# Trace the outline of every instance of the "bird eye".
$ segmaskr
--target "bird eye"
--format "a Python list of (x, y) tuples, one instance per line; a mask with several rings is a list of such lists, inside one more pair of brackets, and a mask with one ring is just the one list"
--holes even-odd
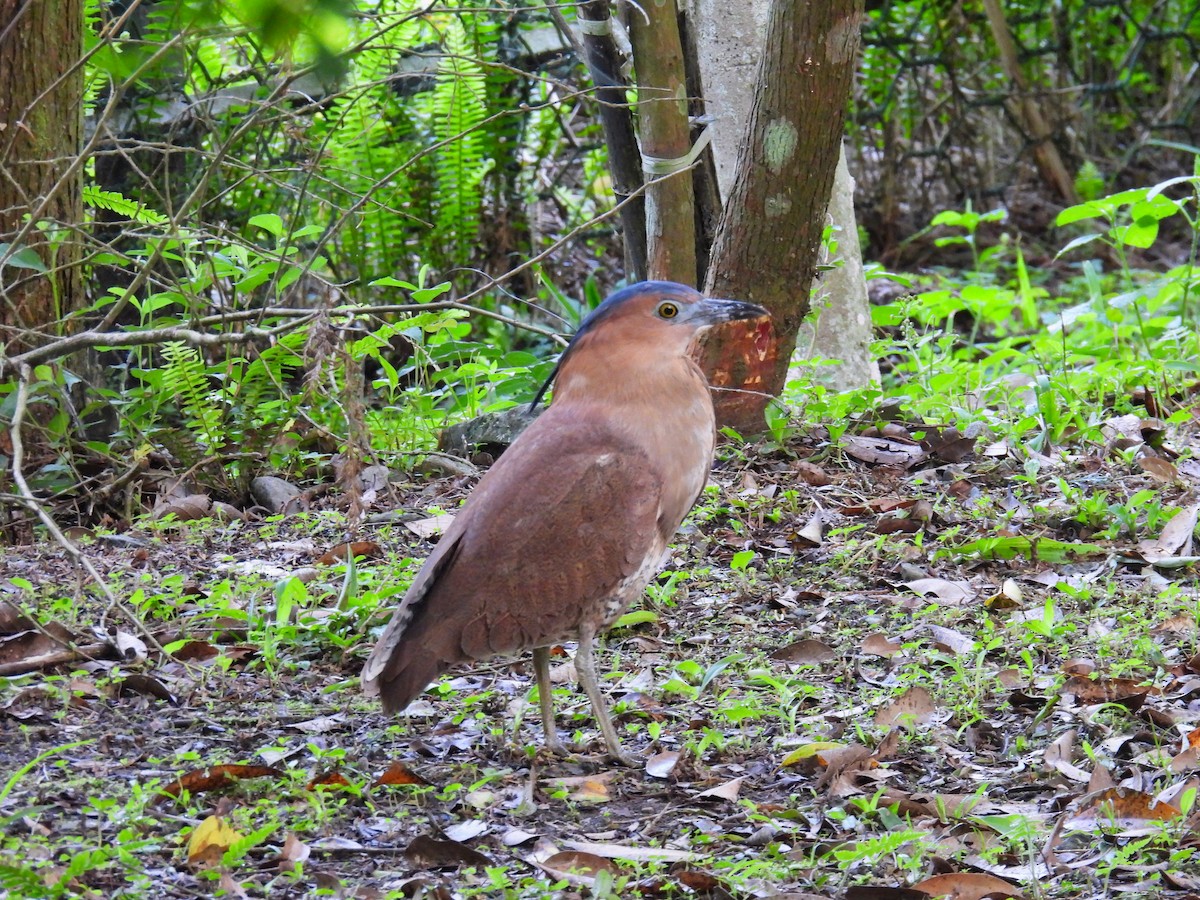
[(678, 315), (679, 309), (676, 304), (669, 302), (664, 302), (658, 308), (658, 314), (661, 318), (668, 319), (672, 319)]

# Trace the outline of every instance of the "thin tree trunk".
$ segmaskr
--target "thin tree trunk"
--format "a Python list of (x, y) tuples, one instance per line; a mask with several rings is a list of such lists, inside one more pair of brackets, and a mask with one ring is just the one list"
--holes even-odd
[(809, 308), (809, 296), (843, 132), (845, 109), (856, 65), (862, 9), (861, 0), (830, 0), (822, 3), (776, 0), (772, 6), (748, 126), (739, 151), (737, 171), (714, 244), (705, 290), (708, 295), (753, 301), (771, 310), (775, 336), (772, 342), (763, 323), (739, 323), (711, 332), (700, 353), (701, 366), (724, 388), (715, 398), (719, 421), (744, 431), (761, 429), (766, 402), (782, 390), (800, 325)]
[(646, 188), (646, 212), (649, 277), (695, 285), (697, 276), (693, 188), (690, 166), (681, 161), (691, 149), (685, 72), (675, 0), (664, 0), (632, 7), (630, 29), (638, 89), (638, 114), (642, 151), (649, 169), (655, 173)]
[[(70, 230), (82, 220), (82, 170), (77, 164), (82, 130), (82, 0), (0, 0), (0, 355), (10, 355), (37, 342), (32, 330), (50, 328), (84, 304), (78, 244)], [(43, 222), (53, 223), (47, 230), (36, 226)]]
[(609, 166), (612, 173), (614, 194), (619, 202), (624, 201), (621, 212), (627, 276), (632, 282), (647, 278), (647, 246), (645, 198), (637, 194), (643, 183), (641, 164), (632, 114), (626, 99), (627, 81), (621, 73), (620, 54), (613, 36), (608, 0), (587, 0), (578, 9), (585, 59), (596, 90), (601, 122), (609, 155)]
[(1078, 202), (1073, 180), (1052, 139), (1053, 132), (1036, 101), (1030, 94), (1028, 84), (1020, 65), (1015, 42), (998, 0), (983, 0), (993, 37), (999, 51), (1003, 67), (1013, 85), (1015, 95), (1008, 106), (1020, 125), (1034, 141), (1034, 155), (1038, 169), (1046, 183), (1057, 191), (1066, 204), (1072, 205)]

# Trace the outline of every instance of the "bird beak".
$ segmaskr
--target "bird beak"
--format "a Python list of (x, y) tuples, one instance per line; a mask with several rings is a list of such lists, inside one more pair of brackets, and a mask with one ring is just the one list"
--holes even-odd
[(714, 325), (736, 320), (744, 320), (771, 316), (767, 310), (755, 304), (739, 301), (710, 298), (705, 298), (690, 308), (690, 318), (698, 325)]

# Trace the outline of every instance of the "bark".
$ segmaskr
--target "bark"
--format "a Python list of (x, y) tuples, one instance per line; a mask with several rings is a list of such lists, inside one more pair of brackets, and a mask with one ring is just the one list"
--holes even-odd
[(870, 352), (871, 329), (870, 306), (853, 204), (855, 184), (848, 168), (844, 148), (839, 154), (833, 190), (828, 209), (828, 219), (836, 229), (837, 252), (828, 262), (838, 264), (819, 276), (814, 298), (816, 306), (801, 329), (793, 362), (812, 356), (838, 360), (839, 364), (818, 368), (813, 374), (818, 381), (837, 391), (854, 389), (880, 383), (879, 365)]
[[(0, 0), (0, 246), (0, 278), (0, 356), (13, 354), (34, 344), (33, 330), (59, 329), (58, 323), (83, 305), (82, 279), (78, 264), (79, 246), (70, 230), (82, 221), (82, 168), (77, 164), (82, 130), (82, 0)], [(12, 265), (18, 253), (47, 271)], [(37, 223), (52, 223), (49, 229), (35, 227)]]
[(609, 165), (613, 179), (613, 190), (618, 202), (623, 202), (621, 217), (627, 276), (630, 281), (641, 281), (647, 277), (647, 246), (645, 200), (638, 192), (643, 183), (640, 158), (631, 110), (626, 100), (627, 81), (621, 73), (621, 57), (613, 36), (608, 0), (586, 0), (577, 11), (583, 29), (582, 40), (585, 60), (596, 89), (596, 97), (600, 105), (600, 119), (609, 153)]
[(693, 188), (690, 165), (670, 162), (680, 160), (691, 150), (686, 80), (675, 0), (661, 0), (631, 8), (630, 35), (633, 46), (638, 94), (638, 121), (643, 155), (651, 168), (666, 168), (653, 174), (646, 187), (646, 222), (649, 277), (695, 286), (697, 282)]
[(715, 396), (719, 421), (743, 431), (761, 430), (766, 403), (783, 388), (799, 328), (805, 315), (843, 131), (845, 108), (855, 69), (862, 11), (862, 0), (830, 0), (821, 3), (777, 0), (772, 5), (756, 80), (755, 99), (739, 151), (735, 176), (712, 252), (705, 293), (757, 302), (771, 311), (775, 335), (771, 342), (762, 323), (739, 323), (711, 332), (700, 353), (701, 365), (728, 388)]

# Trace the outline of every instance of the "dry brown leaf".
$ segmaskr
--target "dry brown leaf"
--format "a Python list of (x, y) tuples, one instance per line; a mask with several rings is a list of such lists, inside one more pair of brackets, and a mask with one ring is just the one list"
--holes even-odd
[(769, 656), (773, 659), (797, 665), (816, 665), (834, 659), (836, 655), (835, 649), (821, 641), (812, 639), (807, 639), (794, 642), (772, 652)]
[(209, 516), (213, 500), (206, 494), (192, 494), (187, 496), (175, 497), (160, 497), (153, 507), (152, 518), (158, 521), (172, 514), (178, 522), (189, 521), (205, 518)]
[(824, 486), (831, 483), (831, 478), (822, 467), (806, 460), (799, 460), (794, 465), (794, 469), (797, 475), (806, 483), (812, 486)]
[(1144, 792), (1129, 789), (1111, 788), (1092, 798), (1090, 805), (1067, 820), (1064, 827), (1079, 830), (1101, 830), (1114, 825), (1126, 835), (1142, 832), (1149, 823), (1165, 821), (1181, 815), (1179, 809), (1169, 804), (1160, 802)]
[(285, 775), (284, 771), (273, 767), (257, 765), (224, 764), (210, 767), (189, 772), (162, 788), (164, 794), (171, 797), (177, 797), (185, 791), (194, 794), (226, 787), (244, 779), (266, 777), (279, 778)]
[(914, 725), (925, 724), (932, 719), (935, 709), (933, 698), (925, 688), (914, 685), (897, 698), (877, 712), (874, 718), (875, 724), (882, 727), (897, 725), (911, 729)]
[(863, 654), (890, 658), (901, 651), (903, 645), (898, 641), (893, 641), (880, 632), (869, 635), (864, 641), (861, 650)]
[(612, 860), (591, 853), (575, 850), (567, 850), (555, 854), (537, 865), (553, 877), (563, 879), (578, 886), (587, 886), (593, 883), (597, 874), (607, 872), (615, 877), (621, 874), (621, 868)]
[(1175, 465), (1169, 461), (1160, 457), (1143, 456), (1138, 459), (1139, 467), (1156, 480), (1163, 483), (1172, 483), (1179, 480), (1179, 472)]
[(984, 873), (959, 872), (933, 876), (913, 886), (914, 890), (922, 891), (930, 898), (946, 897), (952, 900), (983, 900), (983, 898), (1022, 898), (1023, 896), (1012, 884), (992, 875)]
[(414, 868), (429, 869), (453, 868), (463, 866), (474, 866), (481, 869), (486, 866), (492, 865), (492, 861), (485, 855), (457, 841), (439, 840), (423, 835), (413, 839), (405, 850), (405, 854)]
[(331, 770), (319, 775), (307, 784), (306, 789), (310, 791), (315, 791), (319, 789), (325, 789), (349, 787), (352, 785), (341, 772), (336, 770)]
[(373, 786), (422, 785), (428, 785), (429, 782), (398, 761), (393, 761), (381, 776), (375, 781)]
[(373, 541), (357, 541), (338, 544), (331, 548), (316, 560), (316, 564), (328, 566), (346, 563), (348, 555), (352, 558), (379, 558), (384, 554), (380, 545)]
[(293, 833), (288, 833), (279, 855), (279, 872), (286, 874), (296, 871), (299, 865), (307, 860), (311, 854), (311, 848), (303, 842)]
[(874, 465), (894, 466), (906, 469), (918, 464), (928, 458), (929, 453), (918, 446), (887, 439), (852, 436), (843, 436), (842, 448), (846, 454), (861, 461)]

